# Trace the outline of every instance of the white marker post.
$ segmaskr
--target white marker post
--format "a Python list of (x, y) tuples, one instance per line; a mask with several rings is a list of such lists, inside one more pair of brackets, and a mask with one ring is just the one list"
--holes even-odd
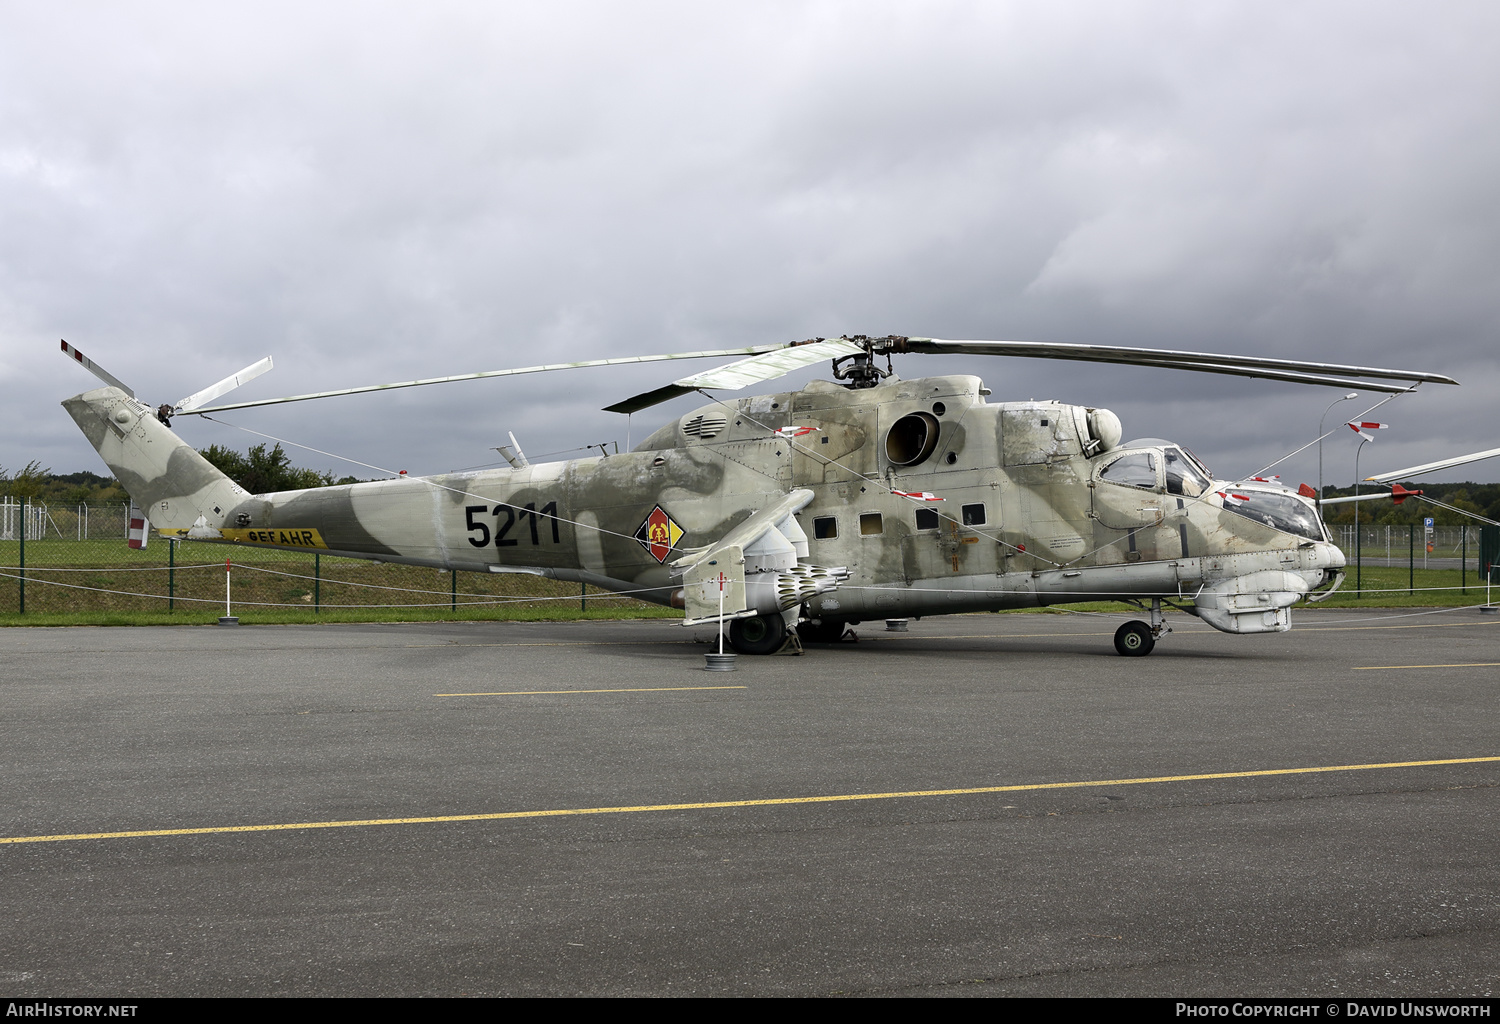
[(226, 557), (226, 606), (225, 615), (217, 620), (220, 626), (238, 626), (239, 619), (231, 614), (231, 560)]
[(725, 589), (729, 581), (722, 569), (716, 580), (719, 592), (718, 637), (718, 653), (709, 652), (706, 656), (705, 671), (735, 671), (735, 652), (724, 653), (724, 619), (723, 606)]

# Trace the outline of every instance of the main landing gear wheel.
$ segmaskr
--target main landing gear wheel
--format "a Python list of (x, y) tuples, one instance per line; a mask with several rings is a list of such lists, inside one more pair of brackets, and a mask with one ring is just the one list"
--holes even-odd
[(780, 613), (733, 620), (729, 625), (728, 638), (732, 647), (740, 654), (753, 655), (773, 654), (780, 649), (787, 639), (787, 627)]
[(1137, 620), (1132, 620), (1120, 626), (1114, 637), (1114, 644), (1118, 653), (1124, 656), (1139, 657), (1149, 655), (1155, 646), (1155, 638), (1151, 628), (1147, 623)]

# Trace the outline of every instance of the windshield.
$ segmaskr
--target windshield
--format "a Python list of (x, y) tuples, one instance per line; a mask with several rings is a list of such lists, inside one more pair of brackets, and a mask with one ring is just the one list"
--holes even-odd
[(1316, 541), (1322, 541), (1326, 539), (1315, 510), (1306, 503), (1290, 495), (1252, 490), (1231, 489), (1225, 492), (1224, 509), (1277, 530), (1290, 533)]
[(1200, 497), (1209, 487), (1209, 479), (1199, 472), (1199, 465), (1181, 450), (1175, 447), (1168, 447), (1164, 451), (1167, 493), (1192, 497)]

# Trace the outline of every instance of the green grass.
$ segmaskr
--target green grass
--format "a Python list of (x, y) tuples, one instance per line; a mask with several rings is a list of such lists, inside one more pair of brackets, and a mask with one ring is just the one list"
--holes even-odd
[[(1347, 577), (1339, 591), (1316, 606), (1332, 608), (1385, 607), (1459, 607), (1483, 603), (1485, 599), (1485, 585), (1475, 580), (1473, 569), (1464, 574), (1457, 569), (1416, 569), (1411, 573), (1404, 567), (1365, 567), (1360, 575), (1363, 591), (1356, 589), (1356, 572), (1352, 565), (1346, 568)], [(1409, 585), (1415, 588), (1408, 592)]]
[[(232, 609), (242, 624), (304, 624), (382, 622), (535, 621), (554, 621), (682, 618), (682, 611), (634, 601), (616, 601), (613, 607), (581, 609), (563, 606), (548, 609), (532, 607), (470, 609), (327, 609), (319, 613), (294, 609)], [(102, 626), (201, 625), (216, 624), (224, 609), (167, 612), (119, 611), (48, 612), (20, 614), (0, 614), (0, 626)]]

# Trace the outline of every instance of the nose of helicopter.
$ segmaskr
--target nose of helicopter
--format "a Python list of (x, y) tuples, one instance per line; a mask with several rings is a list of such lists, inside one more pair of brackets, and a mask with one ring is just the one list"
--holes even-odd
[(1327, 568), (1343, 568), (1347, 563), (1346, 557), (1340, 548), (1334, 544), (1330, 542), (1320, 546), (1326, 548)]

